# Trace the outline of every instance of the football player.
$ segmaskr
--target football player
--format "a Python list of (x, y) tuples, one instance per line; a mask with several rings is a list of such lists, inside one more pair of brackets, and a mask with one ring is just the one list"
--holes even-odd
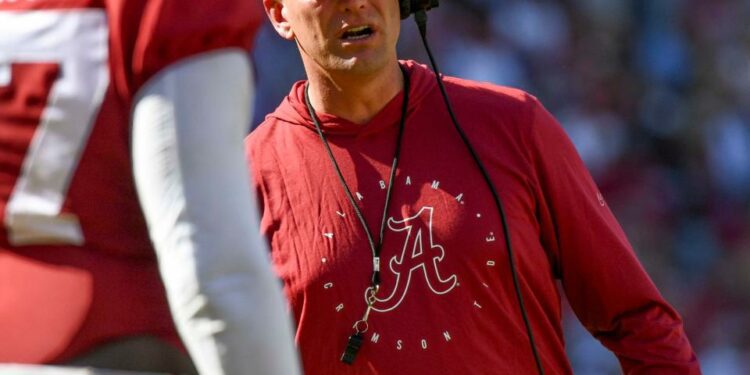
[(181, 373), (195, 371), (183, 348), (183, 342), (200, 374), (293, 374), (298, 372), (289, 323), (278, 285), (270, 271), (263, 242), (246, 228), (256, 228), (255, 210), (244, 163), (242, 142), (251, 118), (252, 76), (247, 54), (263, 13), (260, 2), (240, 0), (151, 0), (0, 0), (0, 219), (0, 363), (65, 364), (127, 370)]

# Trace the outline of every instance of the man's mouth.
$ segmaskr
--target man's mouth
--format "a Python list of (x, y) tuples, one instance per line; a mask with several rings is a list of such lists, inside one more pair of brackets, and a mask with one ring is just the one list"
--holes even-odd
[(358, 27), (354, 27), (347, 30), (342, 34), (342, 39), (348, 41), (364, 39), (372, 35), (375, 31), (369, 26), (360, 26)]

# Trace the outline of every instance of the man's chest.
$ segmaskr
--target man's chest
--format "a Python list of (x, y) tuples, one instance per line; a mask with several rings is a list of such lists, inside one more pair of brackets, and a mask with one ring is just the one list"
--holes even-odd
[(272, 233), (274, 259), (285, 283), (298, 322), (301, 345), (309, 340), (315, 341), (322, 335), (335, 335), (332, 351), (342, 350), (353, 323), (362, 317), (367, 305), (366, 296), (373, 271), (373, 252), (364, 226), (352, 204), (356, 204), (368, 228), (375, 247), (379, 244), (382, 225), (383, 240), (380, 256), (381, 287), (375, 298), (369, 320), (369, 345), (390, 352), (415, 351), (420, 352), (449, 350), (457, 337), (467, 340), (483, 322), (509, 305), (507, 259), (502, 244), (504, 239), (499, 216), (490, 193), (479, 172), (465, 157), (405, 149), (393, 182), (387, 212), (383, 214), (389, 183), (390, 165), (372, 158), (337, 152), (336, 159), (352, 197), (350, 202), (330, 160), (310, 156), (293, 166), (294, 172), (287, 175), (285, 194), (287, 212), (275, 214), (280, 217), (278, 229)]

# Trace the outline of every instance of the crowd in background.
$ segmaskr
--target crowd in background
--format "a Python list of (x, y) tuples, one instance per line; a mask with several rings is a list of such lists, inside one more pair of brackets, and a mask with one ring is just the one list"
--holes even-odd
[[(653, 280), (682, 316), (706, 375), (750, 374), (750, 21), (750, 0), (441, 0), (438, 10), (429, 13), (428, 39), (444, 74), (522, 88), (539, 98), (563, 125), (576, 146)], [(268, 26), (260, 35), (254, 57), (260, 85), (256, 109), (256, 124), (277, 105), (295, 81), (305, 77), (295, 45), (276, 36)], [(571, 312), (566, 313), (567, 347), (577, 375), (620, 373), (616, 360), (578, 325)], [(400, 57), (428, 61), (412, 20), (403, 22), (399, 50)]]

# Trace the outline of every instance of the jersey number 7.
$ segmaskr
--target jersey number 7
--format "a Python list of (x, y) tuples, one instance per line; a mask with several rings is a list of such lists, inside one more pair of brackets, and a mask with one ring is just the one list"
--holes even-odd
[(0, 197), (6, 206), (0, 212), (11, 245), (60, 244), (83, 245), (84, 239), (78, 219), (74, 213), (63, 212), (67, 191), (92, 128), (109, 82), (107, 21), (103, 10), (63, 10), (56, 11), (0, 12)]

